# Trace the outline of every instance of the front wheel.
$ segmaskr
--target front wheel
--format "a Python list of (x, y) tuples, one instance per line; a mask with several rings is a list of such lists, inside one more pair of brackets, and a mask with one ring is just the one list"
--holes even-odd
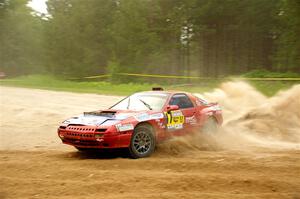
[(131, 142), (128, 151), (129, 149), (129, 153), (130, 157), (135, 159), (137, 158), (141, 158), (149, 156), (154, 152), (155, 146), (155, 138), (152, 129), (149, 125), (138, 125), (134, 130), (133, 134), (131, 138)]

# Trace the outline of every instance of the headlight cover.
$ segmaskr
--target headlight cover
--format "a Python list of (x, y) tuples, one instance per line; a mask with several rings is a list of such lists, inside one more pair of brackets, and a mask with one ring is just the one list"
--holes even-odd
[(125, 131), (133, 130), (134, 128), (133, 124), (129, 124), (131, 123), (127, 124), (119, 124), (115, 125), (117, 130), (120, 132)]

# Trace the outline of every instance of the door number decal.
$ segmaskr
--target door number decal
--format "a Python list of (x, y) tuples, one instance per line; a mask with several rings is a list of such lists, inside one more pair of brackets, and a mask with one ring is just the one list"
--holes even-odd
[(172, 111), (168, 113), (166, 113), (167, 119), (167, 128), (171, 130), (172, 129), (182, 129), (183, 127), (184, 120), (184, 116), (180, 110), (175, 110), (177, 111)]

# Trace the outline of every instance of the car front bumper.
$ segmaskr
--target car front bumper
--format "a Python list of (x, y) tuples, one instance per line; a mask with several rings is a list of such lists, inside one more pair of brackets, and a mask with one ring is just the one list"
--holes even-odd
[(82, 148), (124, 148), (129, 147), (131, 138), (132, 132), (128, 132), (120, 134), (119, 133), (111, 134), (107, 134), (100, 137), (101, 136), (97, 137), (96, 138), (94, 133), (83, 133), (85, 132), (77, 133), (72, 133), (61, 131), (59, 131), (58, 134), (63, 143), (66, 144), (71, 145), (75, 147)]

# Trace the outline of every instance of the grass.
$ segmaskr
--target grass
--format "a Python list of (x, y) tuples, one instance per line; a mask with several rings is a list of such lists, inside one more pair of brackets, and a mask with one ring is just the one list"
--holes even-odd
[(92, 82), (88, 81), (84, 82), (75, 81), (60, 79), (52, 76), (38, 75), (32, 75), (28, 76), (24, 76), (10, 79), (5, 79), (0, 81), (0, 85), (11, 86), (44, 89), (48, 90), (61, 91), (66, 91), (82, 93), (92, 93), (105, 94), (122, 95), (126, 95), (133, 92), (145, 90), (150, 89), (152, 85), (150, 84), (131, 84), (133, 83), (125, 84), (121, 84), (115, 85), (108, 82), (101, 81), (99, 82)]
[(265, 70), (253, 70), (249, 72), (242, 75), (243, 77), (258, 78), (299, 78), (300, 76), (300, 74), (299, 73), (289, 72), (276, 72)]
[[(180, 84), (180, 85), (169, 82), (162, 85), (157, 84), (143, 83), (111, 84), (113, 83), (102, 81), (74, 81), (62, 79), (56, 77), (45, 75), (29, 75), (15, 78), (5, 79), (0, 80), (0, 85), (4, 86), (8, 86), (21, 87), (42, 89), (58, 91), (67, 91), (81, 93), (95, 93), (99, 94), (120, 95), (128, 95), (140, 91), (150, 90), (154, 87), (162, 86), (166, 89), (171, 90), (181, 90), (191, 92), (195, 92), (199, 93), (213, 90), (214, 88), (218, 87), (221, 82), (220, 80), (207, 80), (191, 84)], [(251, 84), (265, 95), (270, 96), (274, 95), (278, 90), (287, 89), (293, 85), (300, 82), (274, 81), (251, 81), (250, 84)]]
[(256, 89), (262, 93), (267, 96), (271, 96), (275, 95), (278, 91), (282, 90), (286, 90), (292, 87), (293, 85), (298, 84), (300, 83), (299, 81), (251, 81), (250, 84), (256, 88)]

